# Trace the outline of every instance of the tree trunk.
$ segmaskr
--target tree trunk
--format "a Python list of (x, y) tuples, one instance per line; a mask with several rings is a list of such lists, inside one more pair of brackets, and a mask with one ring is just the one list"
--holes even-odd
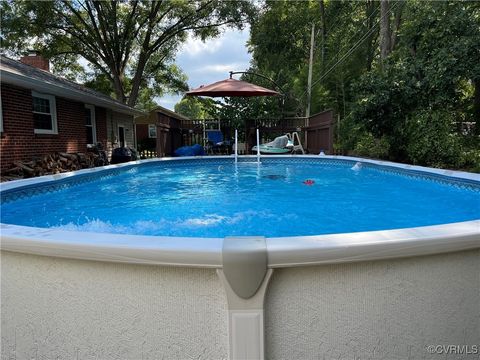
[(325, 66), (326, 52), (326, 34), (327, 36), (326, 24), (325, 19), (326, 21), (325, 13), (325, 9), (324, 0), (319, 0), (320, 13), (321, 21), (321, 60), (322, 68), (323, 70)]
[(390, 21), (390, 17), (389, 0), (381, 0), (380, 3), (380, 54), (382, 63), (387, 58), (391, 48), (391, 40)]
[(132, 88), (128, 100), (127, 104), (132, 107), (134, 107), (136, 103), (138, 96), (142, 79), (142, 76), (144, 72), (146, 64), (147, 64), (147, 58), (143, 52), (140, 54), (135, 75), (132, 81)]
[(403, 9), (405, 5), (405, 1), (400, 0), (398, 4), (396, 11), (395, 9), (395, 14), (392, 32), (391, 34), (390, 51), (394, 51), (397, 41), (397, 37), (401, 22)]
[[(371, 70), (375, 54), (376, 46), (375, 47), (376, 40), (377, 35), (378, 37), (378, 32), (373, 30), (367, 41), (366, 67), (367, 71)], [(372, 30), (375, 25), (375, 19), (373, 16), (375, 9), (375, 0), (368, 0), (366, 3), (366, 11), (367, 25), (366, 23), (367, 28), (367, 32)]]
[(473, 114), (473, 118), (476, 123), (475, 124), (475, 133), (476, 135), (480, 135), (480, 78), (478, 78), (473, 80), (474, 88), (474, 95)]
[(123, 75), (117, 73), (113, 71), (112, 70), (113, 85), (116, 97), (117, 100), (123, 103), (126, 103), (126, 98), (123, 85), (123, 80), (122, 82)]

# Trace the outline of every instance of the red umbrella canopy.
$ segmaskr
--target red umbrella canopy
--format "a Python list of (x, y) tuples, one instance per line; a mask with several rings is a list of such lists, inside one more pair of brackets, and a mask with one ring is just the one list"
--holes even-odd
[(270, 96), (281, 95), (278, 92), (256, 85), (243, 81), (230, 78), (228, 79), (216, 82), (209, 85), (203, 85), (196, 89), (187, 92), (186, 95), (197, 96), (222, 97), (242, 97), (265, 96)]

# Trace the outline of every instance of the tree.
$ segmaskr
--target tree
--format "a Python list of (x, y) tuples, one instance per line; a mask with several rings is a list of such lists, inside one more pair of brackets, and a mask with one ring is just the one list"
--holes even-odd
[(324, 0), (319, 0), (320, 17), (321, 25), (321, 33), (320, 31), (321, 37), (321, 61), (322, 65), (324, 65), (326, 56), (326, 46), (327, 28), (325, 10), (325, 5)]
[[(267, 1), (252, 26), (250, 43), (256, 71), (273, 78), (292, 94), (299, 101), (286, 103), (285, 110), (304, 114), (308, 66), (309, 34), (313, 22), (318, 30), (314, 58), (312, 96), (312, 113), (330, 108), (341, 118), (335, 147), (345, 153), (352, 152), (366, 156), (383, 157), (396, 161), (402, 161), (439, 166), (480, 168), (479, 136), (480, 132), (480, 13), (480, 1), (435, 1), (413, 0), (310, 1), (296, 2), (280, 0)], [(250, 105), (247, 114), (258, 114), (264, 104)], [(429, 143), (432, 149), (421, 150)]]
[(360, 142), (366, 133), (378, 140), (387, 137), (389, 146), (388, 157), (393, 160), (417, 163), (427, 165), (457, 167), (470, 165), (480, 158), (480, 152), (470, 151), (478, 148), (478, 137), (473, 132), (471, 124), (479, 121), (475, 117), (475, 79), (480, 78), (480, 65), (477, 59), (480, 57), (480, 6), (472, 2), (433, 2), (411, 1), (406, 5), (400, 40), (384, 63), (383, 69), (377, 68), (363, 74), (355, 82), (353, 92), (357, 94), (346, 129), (356, 129), (356, 140), (346, 133), (342, 134), (347, 149), (356, 148), (355, 142)]
[(212, 118), (216, 117), (218, 110), (219, 105), (213, 99), (207, 98), (201, 98), (193, 96), (184, 96), (174, 107), (174, 111), (179, 114), (183, 115), (192, 119), (205, 119)]
[[(286, 115), (304, 115), (305, 98), (300, 100), (296, 95), (306, 89), (309, 53), (310, 49), (310, 34), (313, 21), (320, 32), (326, 29), (325, 24), (320, 24), (321, 4), (308, 1), (284, 1), (267, 1), (263, 8), (262, 14), (252, 25), (249, 45), (253, 56), (252, 70), (272, 79), (289, 93), (285, 100), (284, 110)], [(244, 104), (249, 107), (251, 116), (260, 115), (263, 111), (254, 111), (250, 104)], [(263, 102), (269, 100), (255, 100), (259, 106), (264, 107)], [(267, 83), (266, 87), (271, 87), (271, 83)], [(254, 78), (254, 83), (260, 80)], [(232, 100), (237, 103), (242, 100)], [(269, 117), (264, 114), (260, 117)], [(278, 108), (277, 104), (272, 109)]]
[(380, 53), (382, 61), (386, 59), (388, 55), (391, 51), (391, 41), (390, 18), (390, 11), (389, 0), (380, 0)]
[(316, 45), (314, 51), (313, 82), (312, 90), (311, 113), (318, 112), (332, 107), (336, 113), (346, 114), (352, 97), (349, 93), (351, 83), (366, 70), (372, 67), (377, 50), (379, 3), (373, 0), (363, 1), (306, 1), (298, 2), (282, 0), (284, 1), (267, 1), (261, 14), (252, 25), (250, 44), (254, 61), (253, 65), (257, 67), (259, 72), (272, 78), (291, 94), (290, 99), (295, 101), (286, 102), (285, 111), (291, 115), (303, 115), (306, 104), (308, 64), (310, 45), (310, 31), (313, 22), (316, 29)]
[(179, 45), (186, 41), (188, 34), (205, 39), (219, 34), (219, 28), (223, 25), (242, 28), (248, 18), (252, 16), (254, 7), (251, 3), (243, 1), (202, 0), (192, 1), (138, 1), (57, 0), (49, 2), (29, 1), (2, 1), (2, 46), (17, 54), (31, 46), (33, 40), (35, 49), (58, 62), (67, 63), (67, 68), (78, 64), (79, 57), (85, 58), (94, 69), (108, 79), (117, 99), (132, 106), (136, 104), (142, 88), (149, 87), (156, 93), (161, 92), (163, 87), (174, 91), (185, 90), (185, 83), (181, 76), (171, 76), (170, 67)]

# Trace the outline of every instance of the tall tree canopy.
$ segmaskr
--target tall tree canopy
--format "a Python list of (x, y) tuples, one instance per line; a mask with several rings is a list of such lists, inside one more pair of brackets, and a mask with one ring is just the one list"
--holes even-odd
[(258, 72), (271, 77), (292, 93), (291, 98), (298, 101), (287, 103), (285, 111), (304, 116), (307, 103), (307, 81), (311, 27), (315, 27), (315, 42), (313, 66), (312, 113), (331, 108), (338, 115), (336, 147), (339, 152), (438, 166), (480, 168), (479, 138), (480, 132), (480, 18), (480, 1), (372, 0), (348, 1), (315, 0), (296, 2), (284, 0), (272, 1), (267, 0), (251, 28), (250, 47), (253, 57), (253, 66)]
[(174, 111), (179, 114), (183, 115), (192, 119), (204, 119), (215, 118), (217, 115), (218, 109), (220, 106), (216, 101), (210, 98), (190, 96), (184, 96), (174, 107)]
[(186, 89), (185, 77), (173, 62), (175, 54), (181, 44), (185, 42), (189, 34), (203, 40), (218, 35), (222, 25), (242, 28), (255, 9), (251, 3), (244, 1), (201, 0), (193, 1), (186, 0), (170, 1), (98, 1), (94, 0), (16, 1), (2, 1), (1, 9), (2, 17), (2, 48), (14, 53), (18, 54), (32, 47), (51, 59), (57, 71), (82, 71), (78, 61), (80, 57), (85, 58), (94, 70), (91, 85), (106, 90), (105, 86), (109, 85), (117, 99), (132, 106), (136, 105), (140, 97), (159, 95), (166, 90), (178, 91)]

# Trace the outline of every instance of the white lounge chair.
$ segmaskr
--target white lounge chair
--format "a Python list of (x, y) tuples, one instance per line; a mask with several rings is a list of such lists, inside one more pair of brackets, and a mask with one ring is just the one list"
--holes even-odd
[[(293, 132), (292, 134), (288, 133), (284, 135), (280, 136), (276, 138), (271, 142), (260, 145), (260, 153), (267, 154), (278, 154), (295, 153), (300, 150), (304, 154), (306, 154), (304, 150), (297, 132)], [(252, 148), (253, 153), (257, 151), (257, 145)], [(296, 140), (297, 145), (294, 144)]]

